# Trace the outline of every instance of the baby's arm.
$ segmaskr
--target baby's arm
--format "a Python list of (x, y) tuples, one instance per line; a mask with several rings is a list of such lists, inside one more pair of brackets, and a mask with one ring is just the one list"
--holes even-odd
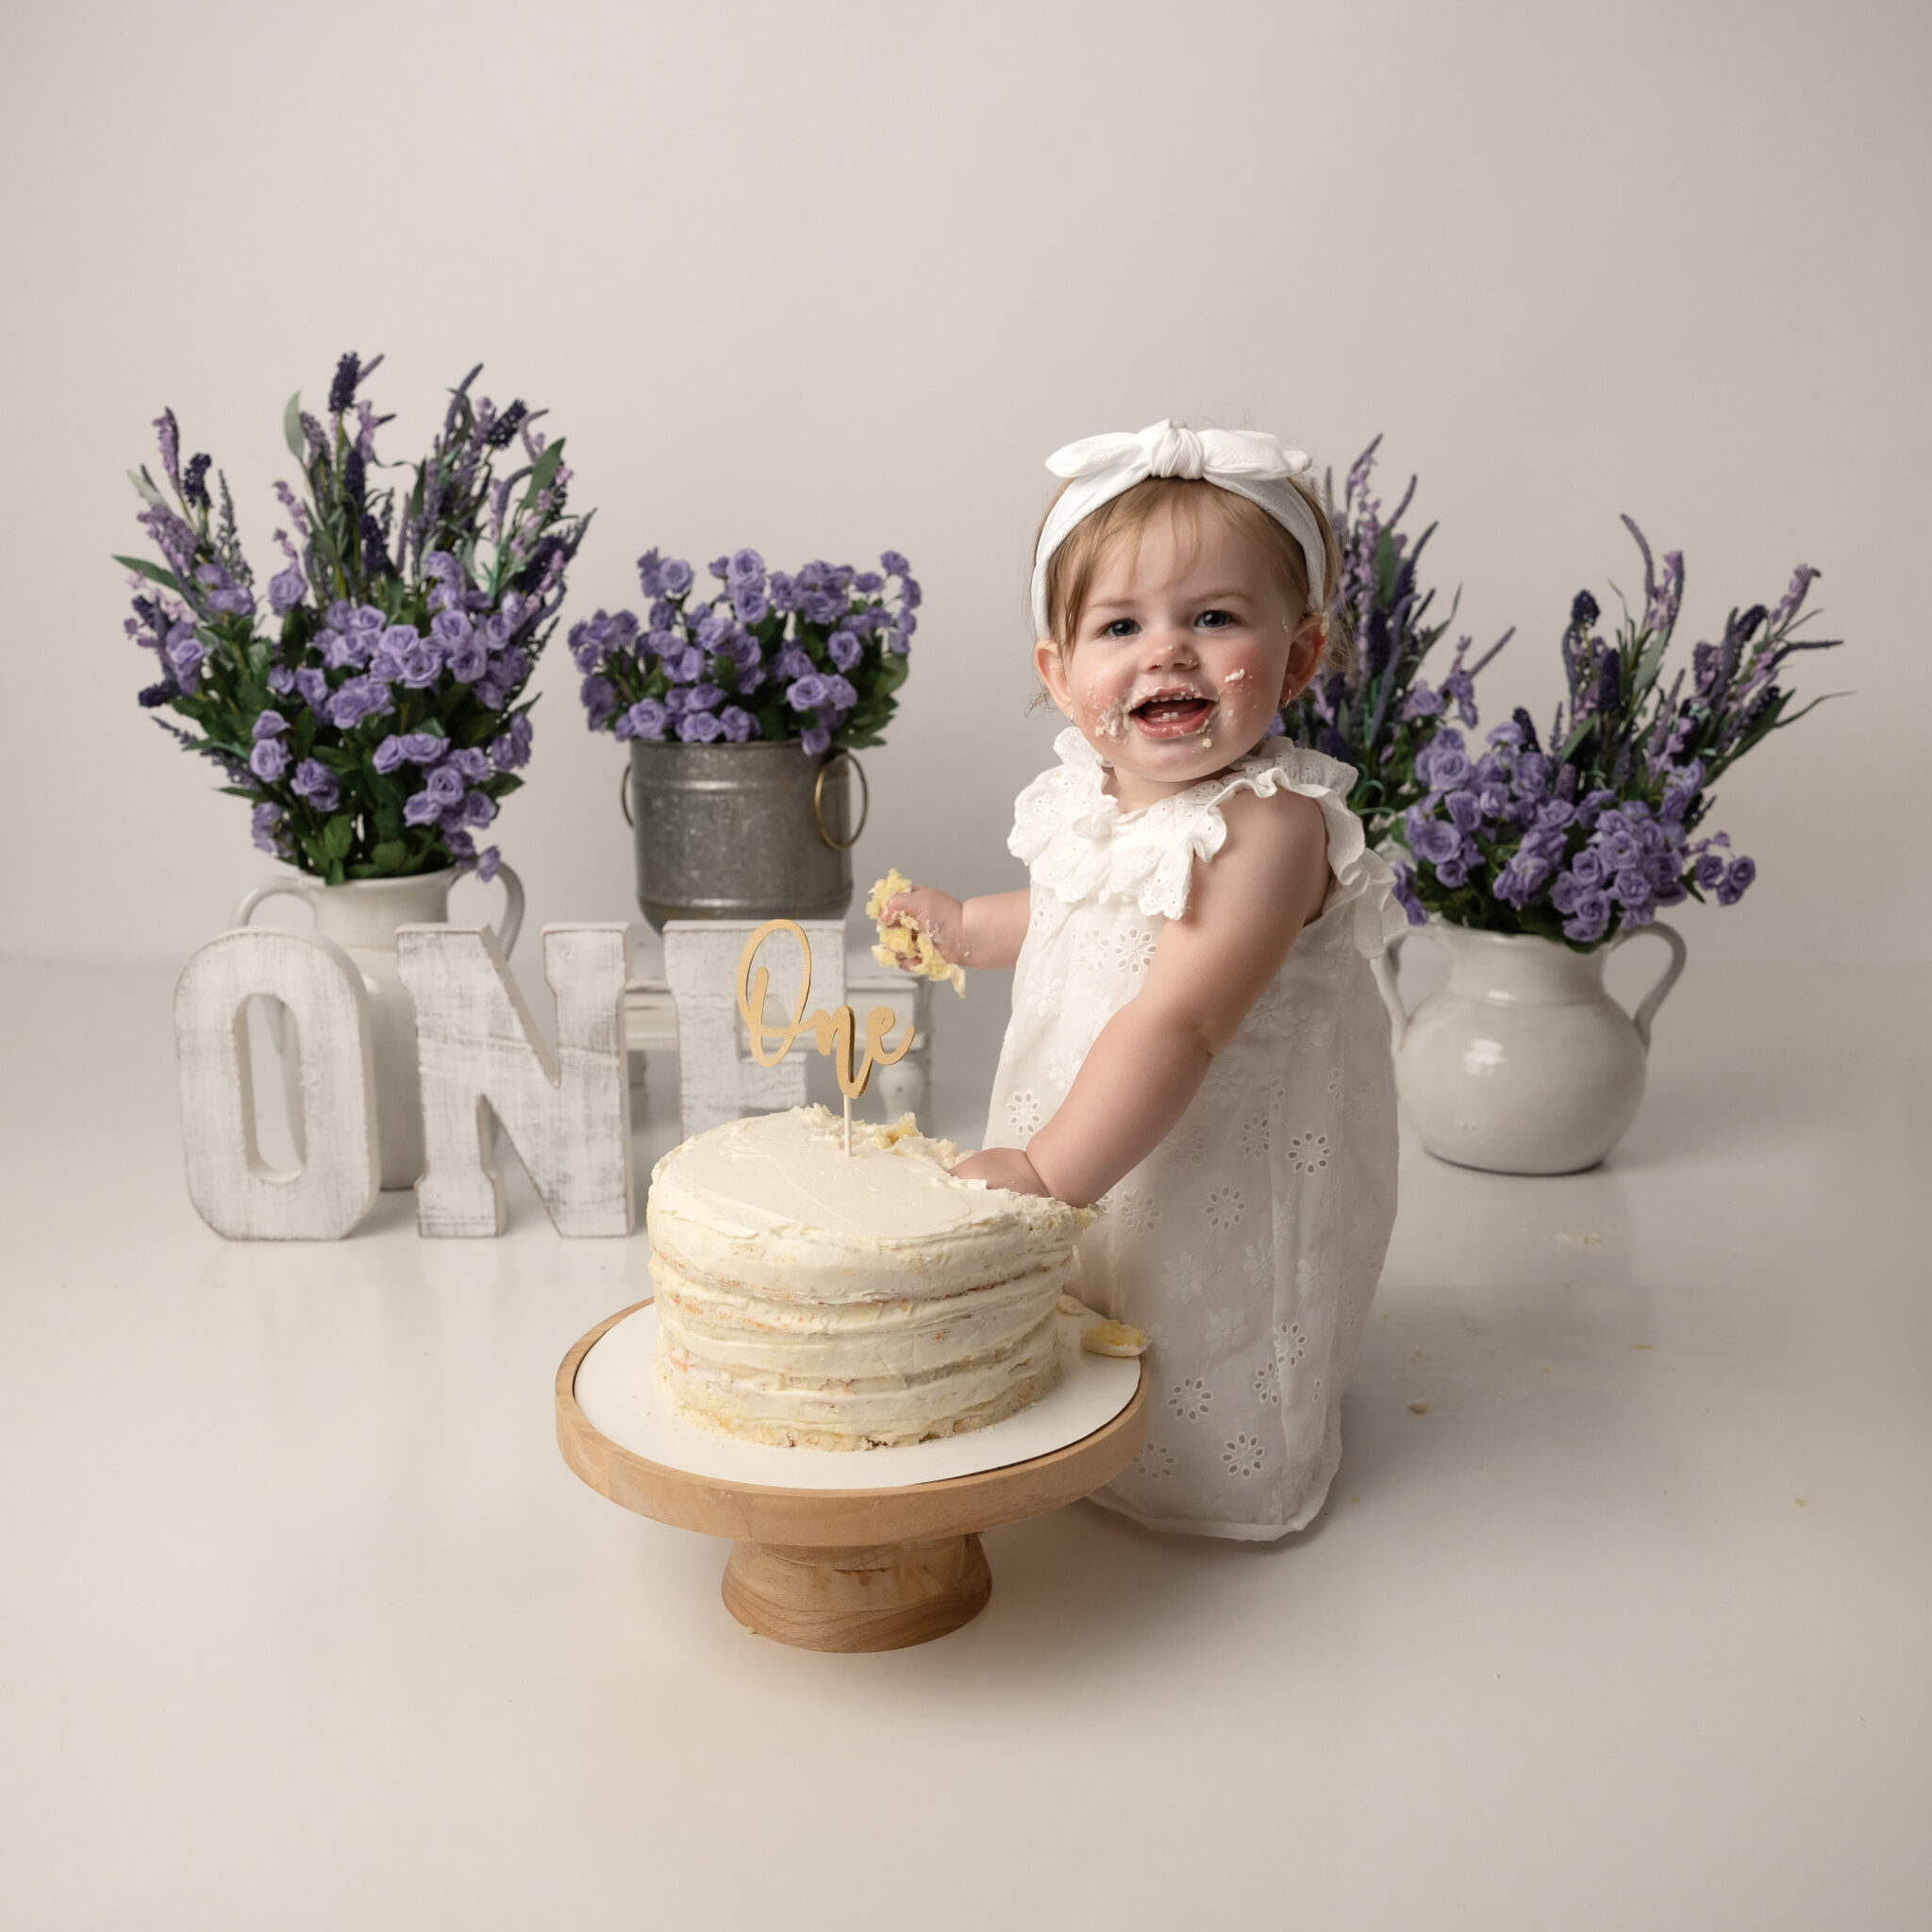
[(884, 908), (887, 914), (908, 918), (928, 934), (947, 964), (978, 969), (1010, 968), (1016, 962), (1026, 932), (1030, 908), (1030, 892), (1027, 889), (961, 901), (928, 887), (914, 887), (889, 899)]
[(1162, 928), (1143, 990), (1103, 1028), (1061, 1107), (1033, 1138), (1024, 1154), (997, 1148), (960, 1163), (955, 1173), (1017, 1191), (1048, 1193), (1074, 1205), (1090, 1205), (1147, 1156), (1177, 1123), (1202, 1084), (1213, 1058), (1232, 1039), (1252, 1005), (1274, 978), (1301, 927), (1319, 913), (1329, 882), (1325, 829), (1318, 805), (1291, 793), (1266, 800), (1247, 792), (1226, 802), (1227, 841), (1211, 863), (1195, 863), (1188, 911)]

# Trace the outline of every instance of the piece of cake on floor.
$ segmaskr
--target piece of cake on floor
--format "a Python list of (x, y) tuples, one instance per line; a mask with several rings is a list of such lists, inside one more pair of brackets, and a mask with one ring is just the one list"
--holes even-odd
[(1014, 1194), (952, 1177), (956, 1148), (920, 1137), (909, 1114), (893, 1127), (856, 1125), (848, 1158), (841, 1123), (823, 1107), (733, 1121), (681, 1144), (656, 1166), (647, 1208), (651, 1273), (659, 1322), (659, 1367), (677, 1412), (746, 1440), (787, 1446), (846, 1450), (908, 1443), (996, 1423), (1044, 1395), (1060, 1374), (1056, 1304), (1074, 1282), (1081, 1214), (1053, 1199)]

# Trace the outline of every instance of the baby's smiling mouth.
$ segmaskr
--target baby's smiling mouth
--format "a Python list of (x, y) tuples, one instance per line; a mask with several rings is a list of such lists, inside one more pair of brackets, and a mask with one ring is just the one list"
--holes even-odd
[(1153, 692), (1131, 707), (1128, 714), (1141, 732), (1148, 737), (1165, 739), (1190, 736), (1203, 728), (1216, 708), (1216, 700), (1191, 688), (1170, 687)]

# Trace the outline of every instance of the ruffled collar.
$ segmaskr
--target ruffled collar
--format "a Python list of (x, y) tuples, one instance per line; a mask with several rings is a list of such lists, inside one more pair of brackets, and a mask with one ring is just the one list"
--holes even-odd
[(1336, 774), (1345, 794), (1357, 775), (1353, 768), (1317, 753), (1303, 751), (1285, 737), (1267, 740), (1220, 772), (1140, 808), (1127, 808), (1105, 787), (1110, 765), (1077, 728), (1069, 726), (1056, 737), (1054, 748), (1062, 764), (1074, 777), (1088, 811), (1096, 817), (1095, 831), (1102, 825), (1141, 826), (1160, 815), (1181, 817), (1201, 799), (1219, 801), (1262, 772), (1317, 759)]
[(1239, 791), (1268, 797), (1283, 790), (1312, 798), (1324, 813), (1333, 881), (1324, 916), (1350, 904), (1356, 948), (1371, 958), (1381, 952), (1385, 936), (1403, 923), (1401, 908), (1390, 902), (1394, 878), (1385, 860), (1367, 849), (1364, 828), (1345, 803), (1357, 776), (1354, 767), (1283, 739), (1270, 740), (1214, 776), (1130, 811), (1105, 789), (1108, 765), (1077, 729), (1068, 727), (1055, 741), (1060, 763), (1033, 781), (1018, 798), (1008, 849), (1029, 865), (1034, 884), (1069, 906), (1088, 899), (1133, 901), (1143, 913), (1178, 919), (1185, 911), (1196, 860), (1211, 861), (1226, 840), (1223, 803)]

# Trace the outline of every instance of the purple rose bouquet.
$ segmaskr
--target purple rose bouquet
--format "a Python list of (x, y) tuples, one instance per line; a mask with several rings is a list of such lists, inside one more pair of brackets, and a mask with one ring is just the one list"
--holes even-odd
[[(1840, 640), (1799, 640), (1804, 602), (1818, 571), (1800, 565), (1780, 603), (1731, 611), (1721, 641), (1696, 644), (1690, 668), (1663, 686), (1664, 663), (1684, 595), (1682, 553), (1666, 552), (1660, 578), (1641, 530), (1624, 518), (1644, 558), (1644, 608), (1624, 615), (1612, 641), (1598, 634), (1599, 606), (1588, 591), (1577, 593), (1561, 646), (1569, 691), (1543, 742), (1525, 709), (1487, 734), (1487, 750), (1473, 752), (1460, 730), (1441, 723), (1412, 763), (1418, 796), (1402, 818), (1407, 858), (1397, 866), (1398, 893), (1414, 924), (1431, 911), (1462, 927), (1546, 938), (1587, 952), (1612, 932), (1650, 924), (1658, 910), (1695, 897), (1734, 905), (1757, 875), (1752, 859), (1732, 854), (1726, 833), (1699, 834), (1718, 775), (1774, 731), (1795, 723), (1823, 699), (1788, 715), (1790, 695), (1778, 681), (1784, 664), (1797, 651), (1835, 648)], [(1460, 709), (1462, 724), (1476, 724), (1473, 699)]]
[(1420, 676), (1424, 660), (1455, 623), (1456, 605), (1439, 622), (1428, 621), (1436, 591), (1419, 584), (1419, 562), (1436, 526), (1433, 523), (1413, 541), (1398, 526), (1416, 494), (1414, 475), (1393, 513), (1386, 514), (1372, 488), (1378, 436), (1350, 467), (1341, 504), (1325, 490), (1342, 562), (1331, 608), (1355, 647), (1353, 663), (1342, 658), (1282, 709), (1274, 732), (1353, 765), (1358, 774), (1348, 802), (1363, 822), (1373, 844), (1400, 829), (1404, 811), (1419, 794), (1414, 763), (1452, 704), (1468, 725), (1475, 723), (1474, 678), (1508, 642), (1508, 632), (1471, 665), (1471, 639), (1460, 639), (1446, 675), (1435, 688)]
[(648, 616), (601, 611), (573, 626), (569, 636), (590, 728), (625, 739), (700, 743), (797, 740), (808, 755), (879, 744), (904, 679), (922, 591), (902, 554), (886, 551), (875, 573), (814, 560), (794, 573), (768, 572), (758, 551), (742, 549), (710, 562), (708, 573), (722, 588), (703, 598), (691, 564), (649, 551), (637, 564)]
[(329, 883), (466, 868), (491, 875), (498, 852), (475, 845), (531, 755), (530, 705), (522, 696), (563, 600), (565, 574), (590, 521), (567, 514), (563, 439), (547, 440), (522, 401), (502, 409), (469, 393), (480, 367), (454, 390), (441, 429), (406, 495), (372, 486), (381, 418), (357, 391), (383, 358), (362, 363), (352, 354), (340, 358), (324, 422), (289, 401), (284, 430), (305, 487), (275, 486), (290, 526), (275, 532), (283, 566), (269, 580), (264, 615), (223, 475), (210, 493), (207, 454), (181, 462), (178, 426), (171, 409), (157, 419), (163, 489), (146, 468), (131, 477), (147, 505), (139, 518), (166, 561), (116, 558), (136, 575), (129, 636), (155, 655), (158, 675), (139, 696), (142, 707), (169, 708), (196, 728), (162, 727), (223, 771), (226, 791), (251, 803), (256, 844)]

